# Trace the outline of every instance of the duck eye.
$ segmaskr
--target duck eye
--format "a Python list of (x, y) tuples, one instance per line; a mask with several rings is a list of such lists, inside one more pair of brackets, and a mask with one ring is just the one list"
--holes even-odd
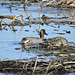
[(26, 38), (23, 38), (23, 40), (26, 40)]

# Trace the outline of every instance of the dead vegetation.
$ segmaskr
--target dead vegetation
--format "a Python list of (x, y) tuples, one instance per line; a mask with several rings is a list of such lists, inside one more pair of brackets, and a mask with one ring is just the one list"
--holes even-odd
[[(42, 8), (46, 7), (44, 6), (49, 6), (57, 8), (75, 8), (75, 1), (73, 0), (48, 0), (50, 1), (46, 4), (41, 6), (43, 7)], [(50, 4), (51, 4), (51, 5), (50, 6)]]
[[(38, 74), (41, 73), (39, 74), (49, 75), (55, 73), (64, 73), (68, 72), (66, 73), (71, 72), (75, 72), (75, 56), (74, 58), (75, 55), (71, 56), (73, 55), (66, 57), (61, 57), (61, 59), (57, 57), (54, 57), (56, 58), (49, 60), (51, 61), (44, 61), (38, 62), (38, 58), (39, 59), (41, 55), (39, 55), (35, 58), (37, 59), (33, 59), (36, 61), (26, 62), (21, 62), (26, 59), (23, 59), (19, 60), (21, 59), (17, 60), (12, 60), (0, 61), (0, 72), (15, 72), (19, 73), (17, 72), (21, 73), (19, 72), (29, 74), (35, 75), (33, 74)], [(30, 60), (29, 58), (28, 60)]]
[[(1, 27), (4, 25), (6, 26), (6, 25), (10, 26), (14, 25), (12, 26), (24, 26), (32, 24), (36, 24), (34, 25), (39, 24), (40, 24), (39, 26), (39, 28), (41, 24), (42, 25), (46, 24), (47, 26), (49, 23), (62, 24), (60, 23), (65, 24), (74, 24), (75, 26), (75, 20), (62, 20), (65, 19), (70, 18), (65, 16), (60, 18), (55, 17), (55, 18), (54, 17), (46, 16), (45, 14), (41, 15), (40, 12), (39, 6), (40, 7), (39, 5), (38, 9), (39, 13), (38, 11), (39, 16), (38, 14), (39, 18), (39, 21), (35, 20), (36, 18), (33, 17), (31, 13), (30, 14), (29, 16), (27, 12), (26, 14), (27, 18), (26, 19), (30, 20), (28, 22), (24, 22), (23, 20), (23, 16), (25, 15), (20, 14), (22, 15), (15, 15), (13, 16), (9, 15), (3, 16), (5, 15), (0, 15), (0, 19), (1, 19), (0, 21), (1, 25), (0, 23)], [(60, 1), (53, 0), (49, 0), (49, 3), (48, 3), (44, 5), (43, 6), (43, 1), (41, 1), (42, 5), (40, 6), (43, 8), (46, 6), (50, 5), (50, 6), (58, 8), (58, 7), (61, 8), (62, 8), (66, 7), (67, 9), (68, 5), (73, 5), (74, 4), (73, 0), (58, 0)], [(2, 7), (4, 5), (9, 5), (9, 8), (13, 7), (15, 4), (15, 8), (17, 5), (20, 5), (24, 3), (23, 7), (25, 11), (26, 9), (25, 8), (27, 4), (27, 6), (30, 5), (30, 0), (28, 3), (27, 0), (23, 1), (25, 2), (17, 2), (5, 3), (1, 3)], [(6, 18), (13, 20), (8, 24), (6, 22), (2, 21), (2, 19), (3, 19)], [(59, 21), (52, 20), (50, 19), (62, 19), (60, 20), (62, 21), (58, 20)], [(18, 16), (19, 20), (15, 18), (17, 18)], [(57, 1), (56, 2), (56, 3), (53, 2)], [(49, 4), (52, 3), (51, 5)], [(11, 7), (10, 5), (11, 3)], [(2, 29), (4, 28), (0, 28)], [(65, 7), (63, 7), (63, 6), (64, 6)], [(57, 16), (58, 16), (58, 15), (57, 14)], [(41, 18), (41, 16), (42, 16), (42, 17)], [(44, 21), (41, 21), (42, 20)]]
[[(57, 23), (68, 24), (75, 24), (75, 20), (71, 20), (65, 21), (66, 20), (56, 21), (52, 20), (54, 21), (50, 20), (54, 18), (47, 16), (44, 15), (44, 18), (42, 15), (41, 19), (45, 20), (43, 21), (35, 21), (33, 20), (29, 22), (29, 21), (25, 23), (23, 21), (23, 15), (21, 14), (22, 15), (9, 16), (2, 16), (1, 14), (0, 18), (5, 18), (12, 19), (12, 21), (7, 25), (11, 25), (11, 23), (14, 22), (14, 27), (15, 25), (16, 27), (16, 23), (13, 21), (17, 21), (15, 20), (19, 21), (16, 19), (18, 16), (20, 21), (21, 21), (20, 25), (19, 23), (17, 24), (18, 26), (22, 26), (25, 25), (23, 26), (28, 25), (31, 23), (32, 24), (41, 24), (42, 25), (46, 24), (49, 25), (47, 24), (54, 22), (52, 23), (59, 24)], [(62, 17), (58, 19), (63, 19), (63, 17)], [(65, 19), (67, 18), (65, 17), (64, 17)], [(6, 24), (1, 24), (4, 25)]]

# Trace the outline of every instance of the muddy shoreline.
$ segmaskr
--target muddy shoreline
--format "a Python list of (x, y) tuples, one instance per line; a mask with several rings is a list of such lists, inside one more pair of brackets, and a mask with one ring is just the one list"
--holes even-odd
[[(75, 72), (75, 55), (73, 56), (66, 57), (65, 55), (65, 57), (61, 57), (61, 59), (57, 57), (56, 57), (50, 61), (45, 62), (47, 61), (39, 62), (38, 61), (39, 57), (38, 59), (39, 56), (36, 57), (35, 61), (29, 62), (20, 62), (20, 60), (14, 60), (0, 61), (0, 72), (6, 72), (6, 73), (10, 72), (14, 72), (15, 74), (15, 72), (20, 73), (25, 73), (30, 75), (34, 74), (32, 75), (37, 74), (41, 74), (39, 73), (47, 75), (48, 74), (60, 73), (64, 73)], [(24, 58), (23, 60), (25, 60)]]

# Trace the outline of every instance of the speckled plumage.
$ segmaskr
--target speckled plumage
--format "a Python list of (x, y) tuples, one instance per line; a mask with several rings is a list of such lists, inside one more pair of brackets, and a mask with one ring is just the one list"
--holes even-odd
[[(32, 44), (41, 44), (42, 46), (61, 46), (62, 45), (62, 46), (67, 46), (68, 45), (68, 42), (67, 39), (65, 39), (64, 37), (54, 37), (54, 38), (48, 38), (48, 39), (44, 39), (43, 37), (44, 37), (44, 34), (46, 34), (44, 29), (41, 30), (40, 32), (40, 35), (41, 37), (39, 38), (38, 37), (25, 37), (21, 41), (21, 43), (26, 45), (32, 45)], [(43, 31), (43, 33), (41, 34), (41, 31)], [(43, 35), (42, 34), (43, 34)], [(42, 37), (43, 36), (43, 37)]]

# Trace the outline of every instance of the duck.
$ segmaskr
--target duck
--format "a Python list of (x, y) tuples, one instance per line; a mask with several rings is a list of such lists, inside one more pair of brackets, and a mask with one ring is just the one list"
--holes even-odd
[(28, 45), (32, 45), (37, 44), (44, 46), (47, 46), (52, 47), (50, 46), (60, 47), (62, 45), (63, 46), (67, 46), (68, 44), (68, 40), (66, 38), (62, 37), (58, 36), (60, 37), (55, 37), (46, 39), (45, 40), (44, 35), (48, 35), (45, 30), (46, 29), (41, 29), (40, 33), (39, 31), (40, 38), (36, 37), (25, 37), (21, 40), (20, 44)]
[(44, 35), (48, 35), (44, 29), (41, 29), (40, 33), (39, 31), (40, 38), (36, 37), (26, 37), (22, 38), (21, 42), (19, 43), (22, 44), (28, 45), (37, 44), (44, 43)]

